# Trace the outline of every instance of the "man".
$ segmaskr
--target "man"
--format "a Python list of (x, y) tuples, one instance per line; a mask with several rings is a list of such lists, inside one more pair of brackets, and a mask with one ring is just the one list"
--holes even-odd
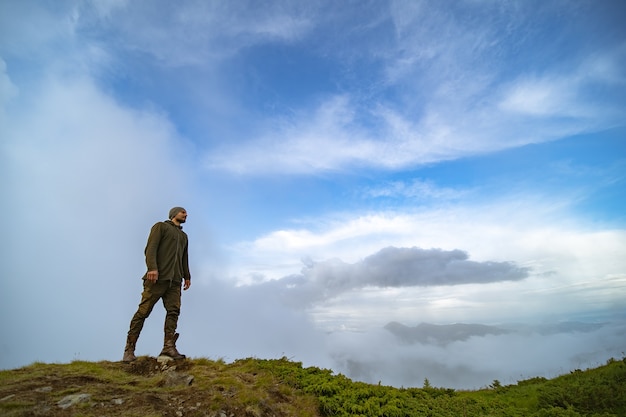
[(145, 250), (147, 271), (143, 278), (143, 291), (141, 300), (137, 311), (132, 318), (123, 357), (123, 362), (131, 362), (137, 359), (134, 353), (136, 343), (144, 324), (145, 319), (149, 316), (155, 304), (162, 299), (166, 312), (164, 328), (164, 347), (160, 354), (175, 359), (184, 359), (185, 355), (178, 352), (176, 348), (176, 341), (179, 335), (176, 331), (181, 302), (181, 284), (185, 291), (191, 286), (191, 278), (188, 265), (188, 239), (181, 226), (186, 221), (187, 213), (183, 207), (174, 207), (169, 212), (169, 220), (156, 223), (151, 229)]

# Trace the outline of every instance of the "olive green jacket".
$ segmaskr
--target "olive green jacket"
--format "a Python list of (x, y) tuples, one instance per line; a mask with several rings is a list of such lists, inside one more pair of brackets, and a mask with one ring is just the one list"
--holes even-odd
[[(191, 279), (188, 263), (188, 238), (185, 232), (182, 231), (182, 227), (176, 226), (172, 221), (168, 220), (167, 221), (159, 222), (154, 225), (150, 232), (145, 250), (146, 263), (148, 271), (158, 270), (158, 280), (168, 280), (180, 283), (182, 279), (189, 280)], [(147, 273), (142, 278), (146, 279)]]

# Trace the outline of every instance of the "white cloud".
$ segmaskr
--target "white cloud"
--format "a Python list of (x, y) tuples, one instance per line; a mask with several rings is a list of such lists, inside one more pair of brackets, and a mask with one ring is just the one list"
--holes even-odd
[[(8, 121), (0, 126), (2, 166), (2, 187), (5, 198), (16, 210), (2, 244), (2, 260), (7, 278), (0, 285), (6, 298), (0, 307), (4, 337), (0, 345), (3, 355), (0, 366), (14, 365), (16, 360), (66, 360), (81, 349), (93, 349), (84, 341), (75, 343), (84, 329), (94, 328), (110, 337), (104, 341), (98, 334), (92, 337), (110, 349), (117, 341), (114, 326), (123, 333), (139, 292), (140, 278), (144, 271), (142, 252), (145, 238), (152, 223), (166, 218), (169, 207), (189, 203), (192, 214), (195, 202), (186, 186), (190, 170), (187, 161), (188, 150), (165, 118), (158, 114), (123, 108), (97, 90), (88, 79), (67, 80), (52, 79), (45, 83), (20, 86), (22, 94), (7, 105)], [(98, 322), (107, 311), (107, 323)], [(41, 346), (50, 346), (50, 352), (42, 352)]]
[(444, 347), (418, 344), (409, 345), (396, 343), (383, 329), (357, 334), (336, 333), (329, 336), (331, 352), (336, 362), (335, 369), (353, 378), (371, 383), (379, 382), (400, 387), (421, 387), (426, 377), (433, 386), (466, 389), (476, 389), (486, 387), (496, 379), (505, 385), (536, 376), (550, 378), (575, 370), (602, 365), (610, 357), (619, 357), (625, 330), (622, 324), (615, 323), (591, 332), (561, 332), (548, 336), (536, 334), (525, 334), (515, 333), (471, 338), (466, 341), (459, 341)]
[[(249, 120), (257, 133), (251, 138), (248, 130), (245, 138), (232, 135), (228, 144), (214, 142), (206, 152), (205, 164), (209, 169), (246, 174), (334, 172), (366, 167), (394, 170), (546, 141), (595, 130), (605, 129), (621, 122), (620, 107), (610, 100), (599, 102), (592, 88), (623, 87), (623, 78), (617, 69), (623, 60), (623, 48), (610, 46), (591, 57), (581, 57), (564, 71), (554, 68), (532, 72), (508, 71), (502, 59), (512, 52), (505, 50), (505, 41), (520, 49), (527, 41), (521, 35), (530, 18), (529, 10), (518, 5), (488, 6), (482, 13), (477, 5), (465, 4), (482, 18), (461, 19), (451, 10), (415, 2), (391, 2), (388, 19), (396, 25), (396, 37), (388, 39), (387, 53), (370, 56), (373, 65), (386, 67), (393, 74), (371, 94), (356, 90), (329, 91), (320, 103), (295, 110), (291, 116), (279, 115), (275, 119)], [(146, 7), (132, 2), (119, 2), (109, 6), (80, 4), (54, 11), (28, 6), (16, 13), (20, 16), (28, 14), (48, 30), (43, 38), (11, 24), (12, 36), (33, 51), (47, 51), (55, 41), (66, 45), (57, 63), (66, 69), (80, 67), (95, 73), (118, 70), (117, 65), (133, 65), (126, 55), (140, 56), (148, 54), (167, 67), (190, 66), (207, 70), (195, 84), (210, 85), (226, 97), (213, 99), (212, 103), (226, 102), (235, 109), (217, 69), (231, 57), (251, 46), (283, 42), (307, 48), (319, 28), (324, 25), (323, 5), (303, 6), (293, 2), (280, 2), (261, 8), (245, 4), (195, 2)], [(335, 37), (349, 37), (346, 25), (334, 25)], [(380, 19), (381, 11), (374, 16), (364, 15), (368, 19)], [(51, 24), (61, 16), (64, 24)], [(11, 43), (6, 45), (9, 50), (18, 53)], [(334, 58), (344, 56), (335, 50)], [(333, 59), (317, 56), (320, 61)], [(332, 61), (342, 67), (348, 64)]]
[(260, 132), (257, 139), (233, 145), (229, 144), (209, 152), (205, 160), (207, 168), (231, 171), (238, 173), (250, 173), (259, 171), (305, 173), (336, 170), (347, 164), (368, 160), (374, 157), (379, 146), (367, 138), (364, 131), (354, 124), (354, 110), (349, 102), (349, 97), (344, 95), (330, 98), (319, 105), (312, 114), (302, 112), (296, 121), (288, 121), (278, 120), (273, 123), (268, 132)]
[[(302, 112), (288, 119), (281, 118), (261, 127), (256, 138), (209, 150), (206, 159), (206, 168), (243, 174), (282, 173), (308, 174), (318, 172), (329, 172), (369, 167), (396, 170), (564, 138), (569, 136), (606, 129), (621, 123), (620, 104), (611, 100), (600, 102), (594, 99), (595, 88), (608, 88), (616, 81), (589, 72), (587, 62), (578, 62), (578, 67), (567, 73), (554, 72), (540, 77), (522, 75), (512, 81), (504, 81), (497, 84), (482, 82), (480, 87), (470, 82), (462, 84), (457, 91), (439, 97), (425, 92), (429, 105), (416, 111), (411, 105), (401, 106), (381, 100), (368, 103), (360, 102), (353, 96), (346, 94), (327, 98), (309, 113)], [(369, 128), (358, 121), (367, 119)], [(613, 62), (618, 62), (620, 56), (612, 56)], [(396, 85), (411, 88), (403, 82)]]
[[(332, 221), (321, 219), (310, 222), (317, 227), (275, 231), (252, 242), (233, 247), (231, 256), (242, 261), (231, 273), (240, 283), (257, 285), (268, 280), (285, 280), (270, 285), (293, 301), (294, 297), (306, 305), (302, 297), (312, 296), (317, 304), (310, 310), (319, 325), (331, 329), (368, 327), (386, 320), (402, 320), (411, 317), (420, 317), (427, 321), (463, 321), (492, 322), (496, 320), (535, 320), (541, 316), (562, 319), (574, 314), (591, 314), (598, 311), (623, 310), (624, 306), (619, 299), (624, 290), (623, 272), (626, 264), (619, 254), (626, 252), (626, 234), (620, 229), (596, 230), (568, 215), (566, 206), (538, 197), (505, 194), (492, 203), (434, 209), (423, 209), (419, 212), (380, 213), (376, 215), (348, 216)], [(431, 287), (403, 287), (401, 293), (369, 279), (372, 271), (364, 266), (368, 258), (387, 245), (402, 248), (420, 247), (428, 253), (432, 247), (445, 251), (464, 250), (477, 265), (495, 262), (494, 267), (510, 261), (520, 268), (528, 268), (529, 277), (521, 281)], [(344, 272), (333, 275), (335, 284), (353, 278), (360, 290), (350, 284), (341, 291), (334, 291), (331, 285), (320, 285), (318, 293), (314, 284), (330, 277), (323, 272), (337, 272), (337, 267)], [(415, 280), (424, 279), (424, 274), (415, 274)], [(318, 270), (317, 266), (329, 267)]]
[(581, 116), (569, 108), (574, 102), (576, 96), (575, 85), (562, 79), (543, 79), (541, 80), (530, 80), (522, 81), (513, 86), (502, 102), (501, 106), (504, 110), (537, 116)]
[(471, 195), (472, 191), (468, 190), (457, 189), (450, 187), (440, 187), (430, 180), (425, 180), (417, 178), (410, 181), (393, 181), (365, 189), (363, 194), (373, 198), (409, 198), (418, 201), (427, 201), (431, 200), (440, 202), (448, 200), (454, 200)]
[(510, 86), (506, 87), (503, 98), (499, 105), (502, 110), (537, 117), (548, 117), (577, 118), (589, 124), (601, 121), (610, 126), (610, 120), (616, 120), (617, 115), (612, 113), (610, 101), (601, 104), (593, 98), (599, 93), (593, 87), (618, 88), (624, 85), (625, 81), (624, 75), (619, 73), (616, 69), (626, 56), (623, 46), (612, 51), (603, 51), (595, 55), (582, 60), (579, 65), (566, 72), (549, 73), (541, 76), (531, 75), (524, 75), (513, 81)]
[(121, 3), (112, 8), (103, 9), (98, 3), (96, 21), (90, 18), (89, 7), (85, 6), (81, 24), (83, 28), (102, 27), (114, 34), (123, 38), (125, 42), (116, 46), (125, 49), (149, 54), (158, 59), (161, 64), (171, 67), (197, 66), (202, 67), (211, 66), (223, 59), (236, 55), (239, 50), (256, 44), (270, 42), (290, 42), (300, 37), (311, 28), (307, 8), (290, 3), (274, 3), (266, 7), (256, 7), (252, 4), (241, 3), (199, 2), (173, 3), (167, 2), (152, 3), (148, 5), (132, 2)]

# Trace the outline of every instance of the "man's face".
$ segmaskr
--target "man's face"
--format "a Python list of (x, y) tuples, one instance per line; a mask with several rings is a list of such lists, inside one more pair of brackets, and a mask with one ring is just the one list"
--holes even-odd
[(184, 210), (182, 210), (175, 215), (174, 219), (179, 223), (185, 223), (187, 216), (187, 212)]

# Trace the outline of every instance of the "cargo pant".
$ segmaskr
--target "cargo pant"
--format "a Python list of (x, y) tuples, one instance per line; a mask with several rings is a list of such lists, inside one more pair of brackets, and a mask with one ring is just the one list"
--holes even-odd
[(164, 331), (165, 335), (173, 335), (176, 331), (178, 319), (180, 313), (181, 299), (181, 283), (167, 280), (158, 280), (156, 284), (144, 279), (142, 297), (138, 309), (131, 320), (128, 334), (129, 338), (137, 339), (143, 327), (145, 319), (149, 316), (155, 304), (161, 299), (166, 312), (164, 327)]

